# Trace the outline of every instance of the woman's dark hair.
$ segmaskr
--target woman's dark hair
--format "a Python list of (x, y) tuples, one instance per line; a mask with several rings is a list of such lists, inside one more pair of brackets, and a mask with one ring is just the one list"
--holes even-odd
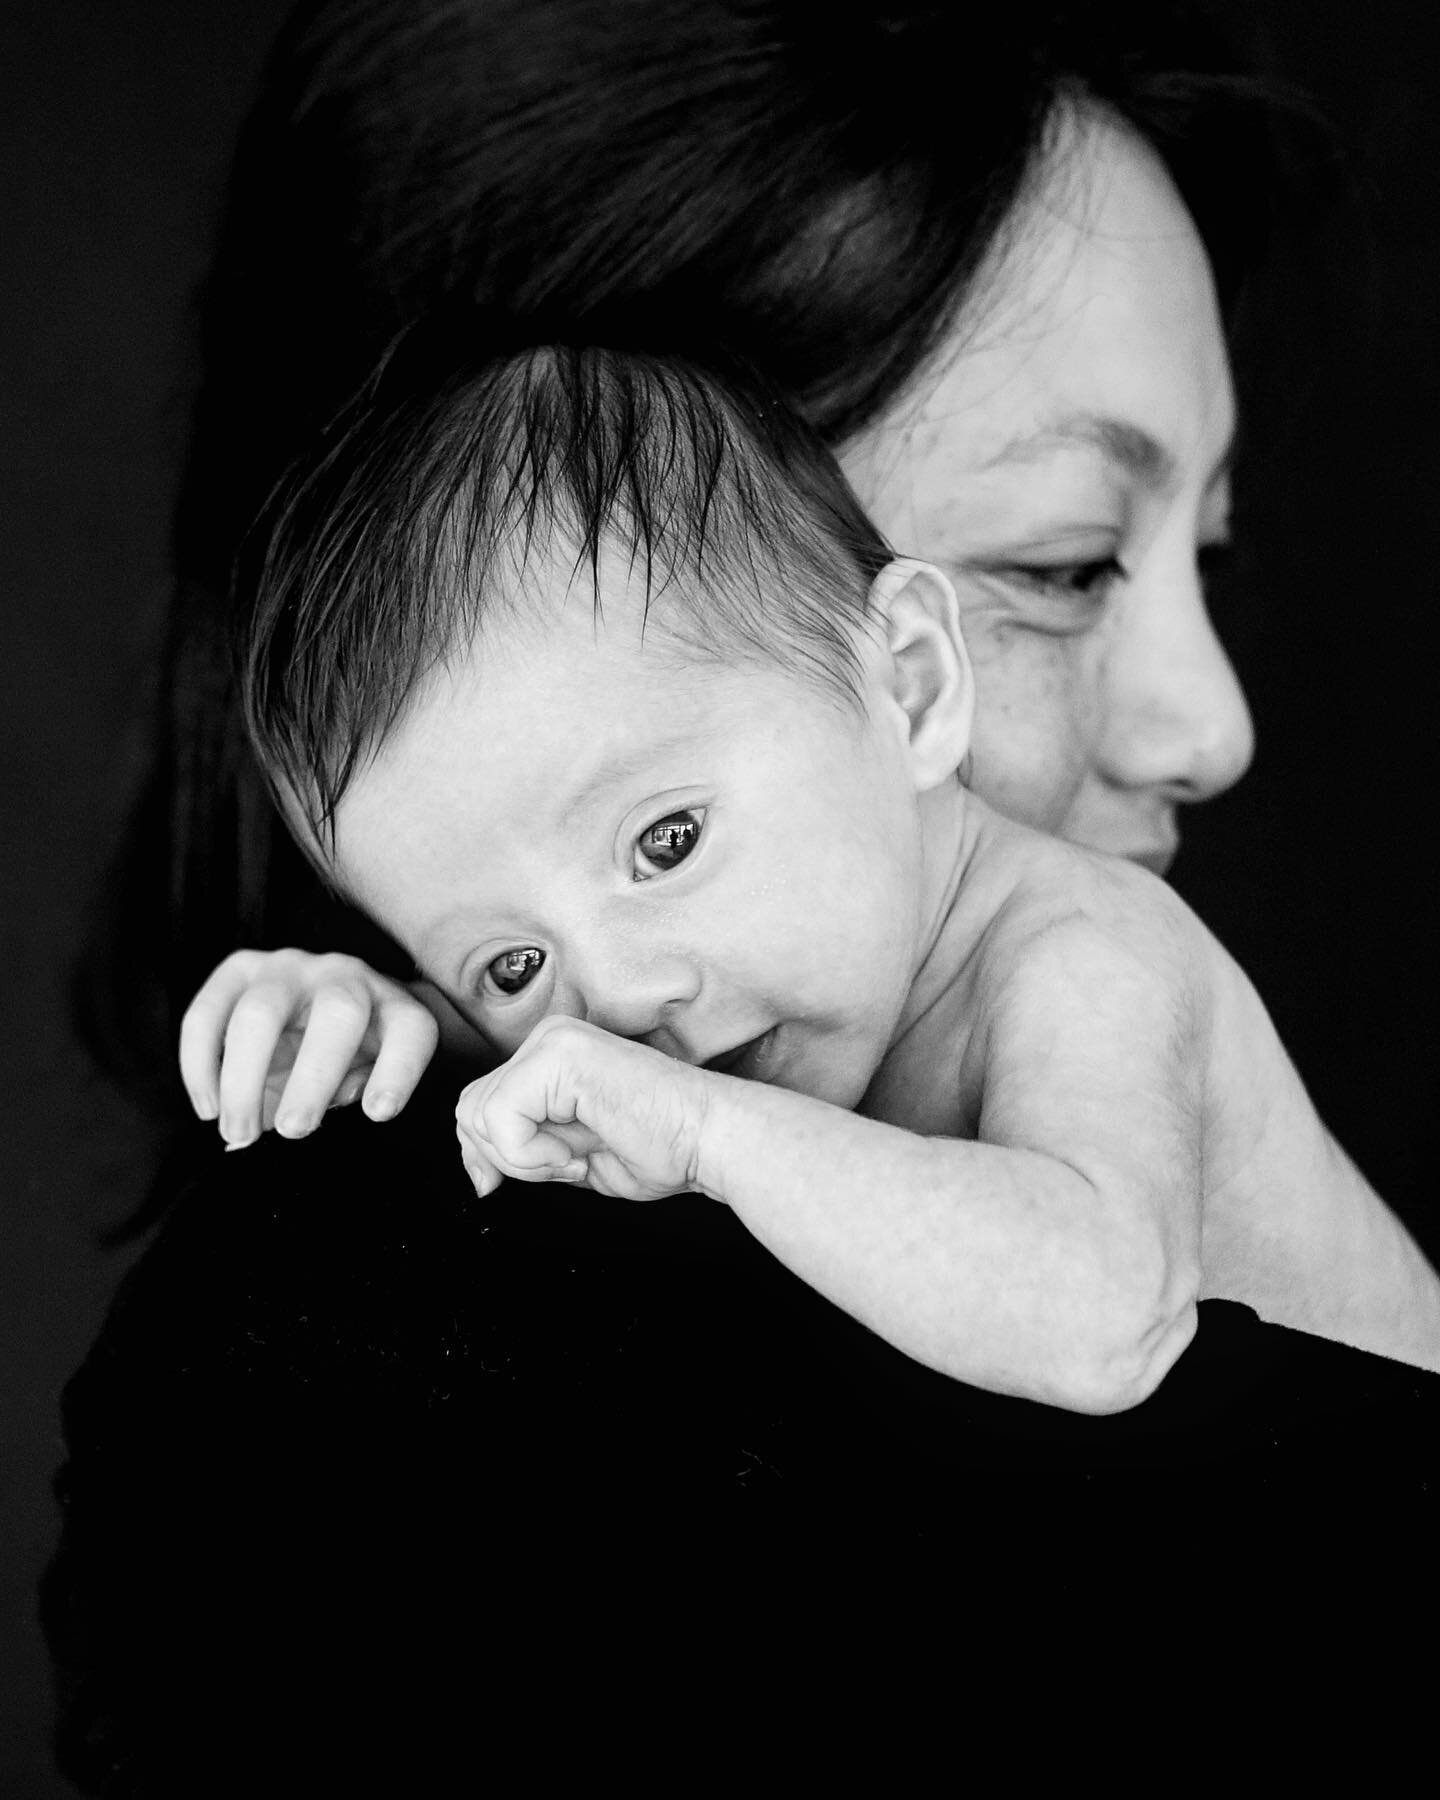
[(1162, 155), (1197, 221), (1228, 299), (1264, 225), (1266, 112), (1188, 9), (1152, 0), (878, 4), (800, 0), (313, 0), (284, 29), (238, 149), (217, 251), (201, 304), (202, 377), (174, 536), (177, 577), (162, 670), (156, 754), (80, 991), (88, 1036), (104, 1061), (164, 1102), (181, 1100), (172, 1049), (180, 1011), (211, 965), (237, 945), (316, 941), (387, 961), (386, 950), (329, 899), (278, 823), (241, 731), (228, 655), (227, 587), (236, 545), (280, 474), (355, 390), (399, 329), (458, 296), (502, 318), (642, 341), (651, 323), (664, 340), (720, 345), (757, 365), (832, 443), (842, 440), (892, 401), (924, 364), (1014, 205), (1060, 107), (1089, 100), (1126, 118)]

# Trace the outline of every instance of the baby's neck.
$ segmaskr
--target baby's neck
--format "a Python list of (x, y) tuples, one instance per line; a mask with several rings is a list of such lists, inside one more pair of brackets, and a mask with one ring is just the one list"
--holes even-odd
[(957, 786), (952, 794), (926, 797), (934, 802), (927, 808), (921, 950), (904, 1007), (885, 1056), (858, 1110), (928, 1135), (973, 1135), (974, 1121), (968, 1117), (964, 1101), (980, 1040), (975, 1031), (982, 1011), (975, 996), (985, 934), (1017, 885), (1012, 835), (1029, 836)]
[(1014, 828), (974, 795), (957, 786), (926, 797), (921, 952), (893, 1041), (897, 1042), (945, 996), (964, 984), (985, 931), (1014, 886), (1014, 864), (996, 849)]

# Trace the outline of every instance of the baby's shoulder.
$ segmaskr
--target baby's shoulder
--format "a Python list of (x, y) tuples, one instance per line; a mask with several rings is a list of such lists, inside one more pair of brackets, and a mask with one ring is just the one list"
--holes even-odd
[(1013, 876), (984, 938), (982, 956), (989, 976), (981, 984), (1013, 1001), (1023, 995), (1054, 1006), (1067, 994), (1107, 1012), (1151, 998), (1191, 1008), (1202, 1003), (1216, 976), (1212, 939), (1193, 912), (1163, 880), (1137, 865), (1027, 832), (1006, 845)]
[(1020, 942), (1066, 950), (1085, 944), (1112, 946), (1121, 955), (1148, 955), (1160, 960), (1201, 954), (1209, 934), (1191, 910), (1164, 880), (1137, 864), (1027, 830), (1007, 832), (999, 844), (1005, 878), (990, 937), (1012, 951)]

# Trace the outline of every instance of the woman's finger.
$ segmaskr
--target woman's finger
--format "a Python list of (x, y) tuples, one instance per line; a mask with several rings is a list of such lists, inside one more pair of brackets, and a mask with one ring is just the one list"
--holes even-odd
[(380, 1121), (394, 1117), (407, 1102), (438, 1047), (439, 1031), (435, 1018), (424, 1008), (405, 995), (379, 1002), (379, 1047), (364, 1092), (363, 1109), (369, 1118)]
[(275, 1128), (282, 1137), (301, 1138), (316, 1128), (349, 1075), (358, 1072), (357, 1066), (370, 1060), (363, 1052), (372, 1022), (373, 1002), (364, 984), (333, 980), (318, 987), (311, 999), (303, 1037), (275, 1113)]

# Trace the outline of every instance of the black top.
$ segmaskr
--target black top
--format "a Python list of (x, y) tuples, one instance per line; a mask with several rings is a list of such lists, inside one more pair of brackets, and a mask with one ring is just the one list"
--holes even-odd
[(45, 1583), (44, 1616), (59, 1674), (61, 1766), (84, 1791), (116, 1795), (275, 1792), (278, 1766), (342, 1793), (389, 1766), (416, 1793), (416, 1758), (473, 1755), (476, 1698), (484, 1695), (489, 1739), (545, 1725), (550, 1755), (573, 1693), (637, 1677), (626, 1643), (642, 1639), (645, 1692), (743, 1623), (752, 1654), (795, 1651), (794, 1634), (843, 1597), (853, 1643), (861, 1598), (967, 1619), (1094, 1590), (1108, 1608), (1154, 1587), (1158, 1569), (1217, 1572), (1248, 1593), (1254, 1570), (1308, 1580), (1296, 1527), (1326, 1514), (1330, 1576), (1365, 1499), (1379, 1501), (1390, 1533), (1432, 1535), (1440, 1466), (1440, 1377), (1259, 1322), (1245, 1307), (1206, 1301), (1197, 1338), (1154, 1398), (1127, 1415), (1094, 1419), (984, 1394), (918, 1367), (805, 1287), (761, 1250), (722, 1206), (689, 1197), (636, 1206), (565, 1187), (510, 1186), (480, 1202), (460, 1171), (447, 1098), (421, 1097), (400, 1121), (377, 1128), (352, 1111), (301, 1145), (273, 1141), (227, 1156), (206, 1131), (165, 1177), (176, 1191), (165, 1223), (122, 1287), (100, 1338), (66, 1392), (62, 1545)]

